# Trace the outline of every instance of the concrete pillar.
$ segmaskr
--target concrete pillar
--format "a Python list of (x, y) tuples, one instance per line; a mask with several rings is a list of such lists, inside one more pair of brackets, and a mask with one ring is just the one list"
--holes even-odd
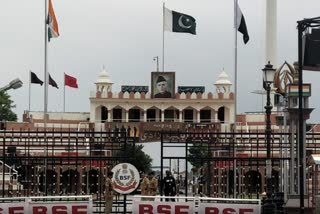
[(125, 122), (129, 122), (129, 111), (127, 110), (125, 110)]
[(106, 121), (111, 122), (112, 122), (112, 117), (111, 119), (112, 115), (111, 117), (112, 113), (112, 110), (108, 109), (108, 120)]
[(164, 112), (166, 111), (162, 110), (161, 111), (161, 122), (164, 122)]
[(200, 123), (200, 111), (196, 110), (197, 119), (197, 123)]
[(147, 110), (144, 110), (143, 113), (143, 122), (147, 122)]
[(183, 110), (179, 110), (179, 122), (183, 122)]
[(265, 49), (266, 53), (265, 58), (265, 64), (267, 64), (269, 60), (269, 62), (275, 66), (273, 67), (277, 67), (277, 0), (266, 0), (266, 44)]

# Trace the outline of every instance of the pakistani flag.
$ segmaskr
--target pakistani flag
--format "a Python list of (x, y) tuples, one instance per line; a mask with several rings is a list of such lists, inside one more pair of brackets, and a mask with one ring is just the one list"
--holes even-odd
[(196, 20), (192, 16), (174, 11), (172, 11), (166, 8), (164, 8), (164, 30), (167, 31), (173, 32), (184, 33), (196, 34)]
[(237, 8), (236, 15), (237, 13), (236, 22), (237, 22), (236, 25), (238, 31), (243, 34), (243, 40), (245, 44), (249, 41), (249, 37), (246, 24), (245, 19), (242, 13), (238, 4), (237, 3)]

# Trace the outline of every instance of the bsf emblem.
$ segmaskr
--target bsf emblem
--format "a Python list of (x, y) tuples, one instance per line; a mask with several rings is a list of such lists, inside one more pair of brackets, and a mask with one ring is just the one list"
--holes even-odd
[(132, 165), (128, 163), (123, 163), (116, 165), (112, 170), (114, 173), (112, 181), (114, 186), (114, 190), (121, 194), (128, 194), (132, 192), (138, 187), (140, 179), (140, 176), (137, 169)]

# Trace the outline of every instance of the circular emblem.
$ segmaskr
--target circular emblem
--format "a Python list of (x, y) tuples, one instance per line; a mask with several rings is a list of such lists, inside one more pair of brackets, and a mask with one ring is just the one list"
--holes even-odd
[(140, 179), (140, 176), (138, 170), (132, 165), (128, 163), (122, 163), (117, 165), (112, 169), (113, 175), (112, 181), (114, 186), (114, 190), (119, 193), (122, 194), (128, 194), (132, 192), (138, 187)]

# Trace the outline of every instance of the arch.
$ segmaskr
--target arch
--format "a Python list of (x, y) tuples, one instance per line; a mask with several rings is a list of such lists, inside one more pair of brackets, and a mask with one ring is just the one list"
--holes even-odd
[(172, 122), (176, 121), (179, 117), (179, 112), (178, 108), (174, 107), (175, 106), (171, 106), (167, 108), (164, 111), (164, 121), (168, 122)]
[(147, 109), (147, 120), (148, 122), (152, 122), (159, 121), (159, 117), (161, 120), (161, 113), (160, 109), (154, 106), (152, 107)]
[(108, 110), (104, 105), (100, 105), (96, 107), (95, 110), (95, 121), (100, 122), (105, 122), (108, 118)]
[(245, 173), (245, 177), (244, 182), (246, 191), (250, 194), (255, 193), (261, 193), (262, 179), (260, 172), (252, 170), (249, 171)]
[(116, 105), (113, 109), (112, 107), (112, 121), (115, 122), (122, 122), (125, 117), (125, 111), (123, 107), (117, 105), (117, 107)]
[(90, 169), (90, 170), (86, 172), (83, 182), (85, 182), (84, 186), (86, 187), (86, 192), (89, 194), (98, 194), (99, 188), (99, 171), (96, 169)]
[(135, 107), (130, 108), (128, 112), (129, 116), (129, 122), (140, 122), (141, 120), (143, 110), (142, 108), (138, 106), (133, 106)]
[[(233, 170), (229, 170), (228, 172), (227, 170), (228, 176), (228, 192), (230, 195), (234, 193), (234, 172)], [(236, 172), (236, 192), (239, 192), (239, 174), (240, 173)]]
[(206, 123), (211, 122), (214, 120), (214, 111), (211, 107), (207, 106), (201, 109), (200, 110), (200, 121), (201, 123), (205, 123), (206, 121)]
[(225, 121), (225, 107), (223, 106), (224, 107), (220, 107), (218, 110), (218, 120), (222, 123), (226, 122)]
[(61, 182), (61, 190), (63, 194), (65, 193), (76, 194), (79, 184), (79, 173), (75, 170), (69, 169), (65, 171), (62, 174), (60, 182)]
[(18, 182), (20, 182), (25, 190), (30, 190), (31, 188), (31, 183), (33, 182), (32, 180), (34, 176), (33, 175), (33, 167), (29, 165), (22, 165), (17, 168), (18, 174)]
[[(39, 191), (44, 192), (46, 191), (45, 186), (45, 182), (47, 183), (46, 184), (47, 192), (51, 194), (55, 193), (57, 185), (56, 183), (57, 181), (57, 173), (54, 171), (49, 169), (47, 170), (46, 171), (46, 175), (43, 174), (45, 173), (43, 172), (41, 172), (40, 175), (40, 180)], [(44, 175), (46, 177), (46, 181), (45, 179)]]
[(195, 122), (196, 118), (196, 109), (190, 106), (189, 106), (183, 109), (183, 118), (184, 122)]

